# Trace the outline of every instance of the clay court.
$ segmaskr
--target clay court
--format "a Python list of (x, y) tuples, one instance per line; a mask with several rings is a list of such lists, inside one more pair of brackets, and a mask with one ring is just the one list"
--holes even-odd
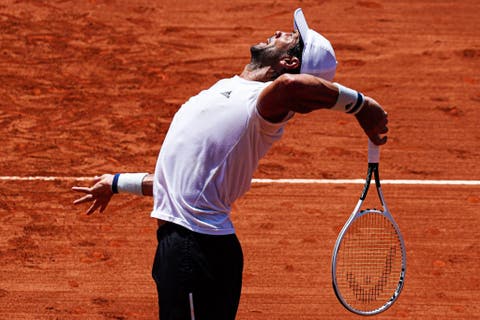
[[(0, 243), (0, 319), (158, 319), (156, 292), (150, 273), (156, 242), (156, 223), (149, 216), (153, 200), (126, 195), (116, 196), (105, 213), (85, 216), (86, 206), (74, 206), (71, 186), (91, 184), (86, 178), (104, 173), (153, 171), (159, 150), (174, 113), (185, 100), (223, 77), (239, 74), (249, 59), (249, 48), (279, 30), (291, 31), (293, 10), (301, 6), (311, 26), (333, 43), (339, 64), (335, 81), (359, 90), (379, 101), (389, 113), (389, 142), (381, 149), (381, 178), (392, 181), (409, 180), (407, 184), (385, 183), (383, 189), (390, 208), (403, 232), (407, 248), (407, 272), (404, 290), (396, 304), (377, 319), (480, 319), (480, 244), (479, 240), (480, 176), (480, 40), (478, 28), (480, 4), (477, 0), (361, 1), (334, 0), (317, 1), (135, 0), (24, 1), (2, 0), (0, 4)], [(254, 182), (250, 191), (236, 203), (233, 217), (245, 256), (244, 285), (237, 319), (253, 320), (324, 319), (358, 319), (339, 304), (331, 288), (330, 261), (336, 236), (354, 207), (363, 186), (357, 183), (312, 183), (318, 179), (363, 179), (366, 169), (366, 139), (353, 117), (325, 110), (306, 115), (297, 115), (288, 123), (284, 137), (262, 160), (254, 179), (308, 179), (301, 184)]]

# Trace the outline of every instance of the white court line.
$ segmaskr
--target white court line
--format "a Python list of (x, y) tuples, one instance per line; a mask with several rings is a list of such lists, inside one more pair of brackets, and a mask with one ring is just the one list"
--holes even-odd
[(83, 177), (63, 176), (0, 176), (0, 181), (90, 181), (94, 179), (94, 177)]
[[(365, 179), (252, 179), (252, 184), (364, 184)], [(480, 186), (480, 180), (423, 180), (387, 179), (381, 181), (382, 184), (411, 185), (463, 185)], [(0, 181), (92, 181), (93, 177), (58, 176), (57, 176), (0, 176)]]
[[(275, 183), (284, 184), (364, 184), (366, 179), (253, 179), (252, 182), (255, 183), (260, 183), (271, 184)], [(388, 179), (384, 179), (386, 180), (381, 180), (381, 184), (399, 184), (408, 185), (406, 184), (415, 185), (480, 185), (480, 180), (408, 180), (402, 179), (398, 180)]]

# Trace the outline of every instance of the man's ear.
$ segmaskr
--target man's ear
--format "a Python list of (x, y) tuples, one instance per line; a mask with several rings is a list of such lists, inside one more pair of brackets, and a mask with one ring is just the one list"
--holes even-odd
[(280, 64), (284, 69), (291, 70), (299, 68), (300, 65), (300, 61), (297, 57), (293, 56), (287, 55), (281, 59)]

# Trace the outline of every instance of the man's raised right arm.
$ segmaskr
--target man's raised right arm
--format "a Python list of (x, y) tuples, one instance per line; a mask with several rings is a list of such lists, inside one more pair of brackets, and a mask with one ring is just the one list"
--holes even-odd
[(328, 109), (339, 110), (354, 114), (361, 127), (367, 135), (375, 144), (380, 145), (386, 143), (388, 137), (382, 136), (388, 132), (387, 124), (388, 122), (387, 114), (379, 104), (373, 99), (369, 97), (365, 97), (356, 91), (326, 80), (306, 74), (283, 74), (264, 89), (260, 95), (257, 106), (259, 113), (266, 119), (272, 122), (277, 122), (283, 120), (290, 110), (299, 113), (307, 113), (321, 109)]

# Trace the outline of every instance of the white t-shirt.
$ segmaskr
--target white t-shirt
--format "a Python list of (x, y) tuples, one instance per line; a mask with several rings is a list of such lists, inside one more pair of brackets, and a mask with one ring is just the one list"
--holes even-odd
[(281, 138), (284, 126), (293, 113), (288, 116), (286, 120), (280, 123), (271, 123), (261, 117), (256, 107), (258, 97), (261, 92), (270, 82), (266, 83), (246, 80), (238, 76), (221, 80), (210, 88), (189, 99), (178, 111), (174, 117), (159, 154), (156, 166), (153, 190), (154, 196), (154, 208), (150, 216), (181, 225), (193, 231), (206, 234), (219, 235), (231, 234), (235, 232), (230, 218), (231, 204), (250, 188), (251, 180), (259, 162), (274, 142)]

